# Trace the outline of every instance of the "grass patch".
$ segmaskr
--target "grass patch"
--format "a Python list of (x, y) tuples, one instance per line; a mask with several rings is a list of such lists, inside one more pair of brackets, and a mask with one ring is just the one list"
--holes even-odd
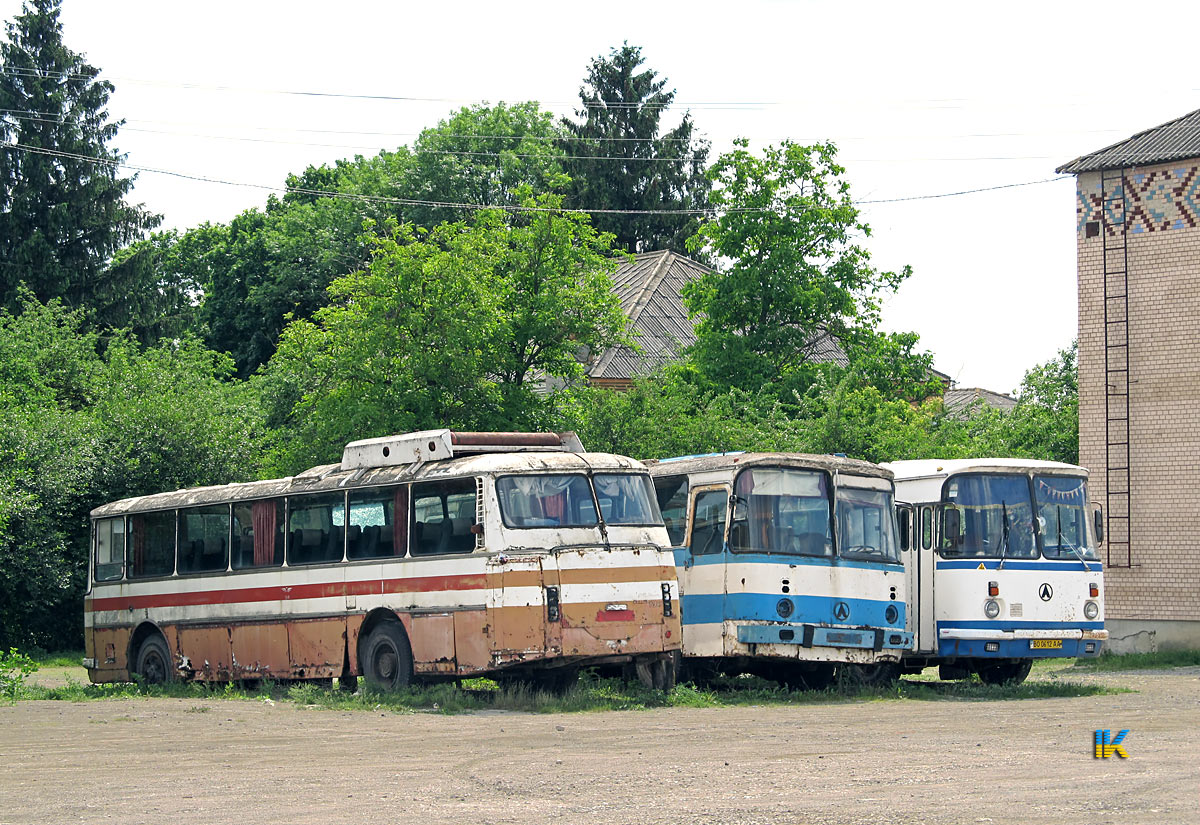
[[(26, 686), (19, 699), (74, 701), (150, 698), (224, 699), (273, 703), (286, 702), (306, 708), (349, 711), (397, 713), (430, 712), (448, 714), (493, 710), (533, 713), (572, 713), (676, 707), (705, 708), (837, 703), (892, 700), (935, 701), (985, 701), (1054, 698), (1125, 693), (1127, 689), (1055, 679), (1008, 686), (987, 685), (975, 680), (944, 682), (905, 679), (889, 686), (871, 687), (836, 686), (822, 691), (796, 691), (754, 676), (722, 677), (702, 686), (684, 682), (669, 694), (616, 678), (603, 678), (586, 671), (576, 686), (560, 694), (533, 689), (524, 685), (503, 686), (487, 679), (464, 680), (462, 689), (452, 683), (421, 685), (390, 693), (365, 688), (353, 694), (311, 683), (279, 685), (269, 681), (239, 685), (178, 684), (163, 686), (142, 686), (135, 683), (84, 684), (71, 680), (59, 687)], [(208, 707), (192, 705), (187, 712), (204, 713)]]
[(35, 649), (30, 655), (40, 668), (81, 667), (84, 656), (83, 651), (66, 651), (51, 653)]
[(1200, 650), (1170, 650), (1151, 653), (1118, 655), (1107, 653), (1095, 658), (1077, 660), (1074, 667), (1082, 670), (1101, 671), (1113, 671), (1165, 669), (1200, 666)]

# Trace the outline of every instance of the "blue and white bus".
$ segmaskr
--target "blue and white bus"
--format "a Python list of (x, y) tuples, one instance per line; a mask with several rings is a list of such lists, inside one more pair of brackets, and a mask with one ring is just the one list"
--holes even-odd
[(1088, 502), (1086, 469), (1074, 465), (1025, 459), (986, 458), (982, 459), (900, 461), (883, 465), (894, 471), (908, 583), (910, 629), (915, 634), (915, 648), (904, 657), (904, 672), (914, 673), (937, 664), (943, 679), (966, 678), (975, 673), (986, 683), (1020, 682), (1027, 676), (1035, 657), (1098, 657), (1105, 639), (1102, 565), (1095, 550), (1103, 535), (1099, 509)]
[(728, 453), (648, 461), (675, 554), (682, 604), (684, 675), (753, 673), (797, 687), (821, 688), (830, 683), (839, 667), (851, 665), (856, 677), (870, 681), (898, 676), (901, 654), (912, 644), (912, 633), (906, 629), (906, 581), (895, 528), (892, 473), (875, 464), (838, 457), (773, 453)]

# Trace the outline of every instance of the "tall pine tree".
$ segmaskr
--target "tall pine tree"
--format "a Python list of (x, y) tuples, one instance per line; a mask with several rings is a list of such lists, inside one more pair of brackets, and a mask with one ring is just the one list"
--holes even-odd
[(110, 122), (106, 106), (114, 86), (98, 78), (99, 70), (63, 44), (59, 0), (25, 0), (22, 13), (6, 24), (8, 41), (0, 44), (0, 306), (14, 308), (19, 284), (23, 281), (42, 302), (57, 297), (72, 307), (86, 306), (103, 284), (103, 269), (116, 251), (159, 223), (160, 218), (124, 201), (134, 179), (118, 177), (118, 165), (125, 157), (108, 146), (122, 122)]
[[(710, 143), (694, 136), (694, 124), (688, 112), (674, 129), (660, 134), (660, 119), (674, 100), (675, 91), (664, 91), (666, 79), (657, 79), (654, 70), (637, 71), (644, 62), (640, 48), (625, 44), (607, 56), (593, 59), (580, 94), (583, 107), (576, 112), (578, 123), (564, 118), (563, 125), (568, 130), (566, 170), (573, 180), (569, 206), (580, 209), (658, 212), (704, 208), (709, 188), (704, 169)], [(616, 235), (616, 246), (633, 253), (667, 248), (685, 253), (685, 242), (700, 225), (697, 215), (643, 214), (609, 214), (593, 212), (593, 224), (599, 229)]]

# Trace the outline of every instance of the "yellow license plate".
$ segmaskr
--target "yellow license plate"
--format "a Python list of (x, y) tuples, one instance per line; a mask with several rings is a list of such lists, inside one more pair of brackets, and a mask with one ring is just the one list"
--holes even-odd
[(1063, 645), (1062, 640), (1058, 639), (1036, 639), (1030, 641), (1030, 647), (1033, 649), (1061, 649)]

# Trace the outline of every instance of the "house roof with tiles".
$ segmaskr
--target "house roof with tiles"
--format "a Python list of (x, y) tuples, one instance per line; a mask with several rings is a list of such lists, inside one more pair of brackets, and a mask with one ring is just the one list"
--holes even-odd
[[(693, 323), (683, 302), (682, 291), (685, 286), (714, 270), (698, 262), (668, 250), (636, 254), (613, 274), (614, 289), (630, 322), (641, 351), (625, 346), (612, 347), (599, 354), (587, 367), (589, 380), (596, 382), (628, 382), (633, 376), (648, 374), (658, 367), (680, 358), (683, 350), (696, 341)], [(848, 361), (843, 350), (829, 333), (820, 333), (811, 340), (814, 360), (848, 365)]]
[(1116, 143), (1075, 159), (1057, 168), (1056, 172), (1077, 174), (1092, 171), (1142, 166), (1200, 157), (1200, 110), (1196, 110), (1173, 120), (1143, 131)]

